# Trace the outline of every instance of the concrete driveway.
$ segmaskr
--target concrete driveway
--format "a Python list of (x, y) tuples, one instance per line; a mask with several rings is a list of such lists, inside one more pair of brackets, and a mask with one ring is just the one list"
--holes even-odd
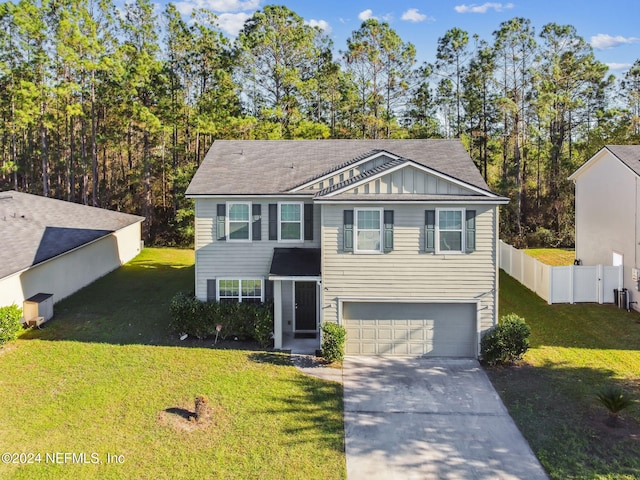
[(474, 360), (397, 357), (347, 357), (343, 364), (344, 404), (347, 475), (348, 480), (365, 479), (525, 479), (530, 480), (547, 479), (545, 472), (515, 425), (478, 362)]

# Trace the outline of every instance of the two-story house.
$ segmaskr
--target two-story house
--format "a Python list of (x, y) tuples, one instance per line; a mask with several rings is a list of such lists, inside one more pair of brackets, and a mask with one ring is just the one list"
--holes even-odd
[(480, 334), (497, 323), (498, 271), (497, 263), (498, 207), (508, 200), (490, 191), (459, 140), (426, 140), (219, 141), (214, 143), (187, 190), (187, 197), (195, 199), (196, 296), (202, 300), (248, 302), (274, 301), (274, 347), (280, 349), (286, 336), (307, 335), (318, 337), (319, 326), (324, 322), (338, 322), (347, 328), (346, 354), (423, 355), (463, 357), (478, 357)]

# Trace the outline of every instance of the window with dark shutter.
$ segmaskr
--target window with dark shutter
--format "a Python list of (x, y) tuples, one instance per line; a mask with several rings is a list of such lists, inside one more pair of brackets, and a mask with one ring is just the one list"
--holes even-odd
[(274, 281), (270, 280), (265, 280), (264, 285), (265, 283), (264, 290), (264, 298), (265, 302), (273, 302), (274, 300)]
[(424, 252), (435, 252), (435, 228), (436, 214), (435, 210), (425, 210), (425, 245)]
[(216, 239), (220, 241), (226, 240), (225, 226), (226, 224), (226, 204), (217, 204), (216, 230)]
[(385, 210), (384, 213), (383, 247), (383, 251), (386, 253), (392, 251), (394, 247), (393, 231), (394, 225), (394, 210)]
[(313, 204), (304, 204), (304, 241), (313, 241)]
[(269, 220), (268, 218), (269, 226), (269, 240), (278, 240), (278, 204), (269, 204)]
[(353, 234), (354, 214), (354, 210), (343, 210), (343, 251), (353, 252)]
[(252, 204), (252, 240), (261, 240), (261, 204)]
[(466, 223), (465, 228), (466, 234), (465, 253), (470, 253), (476, 250), (476, 210), (466, 210)]

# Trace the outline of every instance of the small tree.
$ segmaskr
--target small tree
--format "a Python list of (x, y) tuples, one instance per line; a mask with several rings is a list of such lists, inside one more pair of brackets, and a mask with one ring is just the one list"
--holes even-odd
[(500, 364), (512, 364), (521, 359), (524, 354), (529, 349), (529, 337), (531, 332), (530, 327), (526, 324), (524, 319), (513, 313), (502, 317), (499, 324), (483, 336), (481, 343), (481, 352), (483, 359), (491, 365)]
[(22, 326), (21, 324), (22, 310), (14, 304), (9, 306), (0, 307), (0, 345), (1, 345), (16, 338)]
[(343, 326), (335, 323), (327, 322), (322, 324), (322, 342), (321, 349), (323, 358), (330, 363), (337, 361), (341, 361), (344, 357), (344, 347), (346, 336), (346, 331)]
[(606, 422), (608, 426), (615, 427), (618, 425), (619, 417), (619, 412), (632, 405), (634, 401), (626, 395), (620, 387), (610, 385), (603, 388), (597, 393), (597, 397), (600, 403), (608, 409), (608, 418)]

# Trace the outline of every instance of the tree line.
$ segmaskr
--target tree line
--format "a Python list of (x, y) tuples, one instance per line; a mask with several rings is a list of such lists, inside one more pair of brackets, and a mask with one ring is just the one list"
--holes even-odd
[(592, 48), (571, 25), (546, 24), (537, 32), (528, 19), (514, 18), (499, 25), (489, 40), (455, 27), (438, 40), (436, 56), (431, 63), (417, 64), (415, 45), (404, 41), (387, 23), (373, 19), (365, 20), (338, 50), (327, 35), (284, 6), (266, 6), (252, 15), (232, 42), (222, 33), (212, 12), (198, 9), (186, 20), (171, 3), (159, 14), (149, 0), (135, 0), (118, 11), (110, 0), (24, 0), (0, 3), (0, 189), (13, 189), (145, 215), (145, 240), (165, 244), (188, 244), (193, 234), (193, 209), (183, 190), (215, 139), (419, 138), (461, 138), (490, 188), (513, 199), (500, 218), (502, 235), (517, 244), (571, 245), (573, 241), (573, 189), (566, 177), (603, 145), (640, 142), (640, 59), (618, 80), (595, 57)]

